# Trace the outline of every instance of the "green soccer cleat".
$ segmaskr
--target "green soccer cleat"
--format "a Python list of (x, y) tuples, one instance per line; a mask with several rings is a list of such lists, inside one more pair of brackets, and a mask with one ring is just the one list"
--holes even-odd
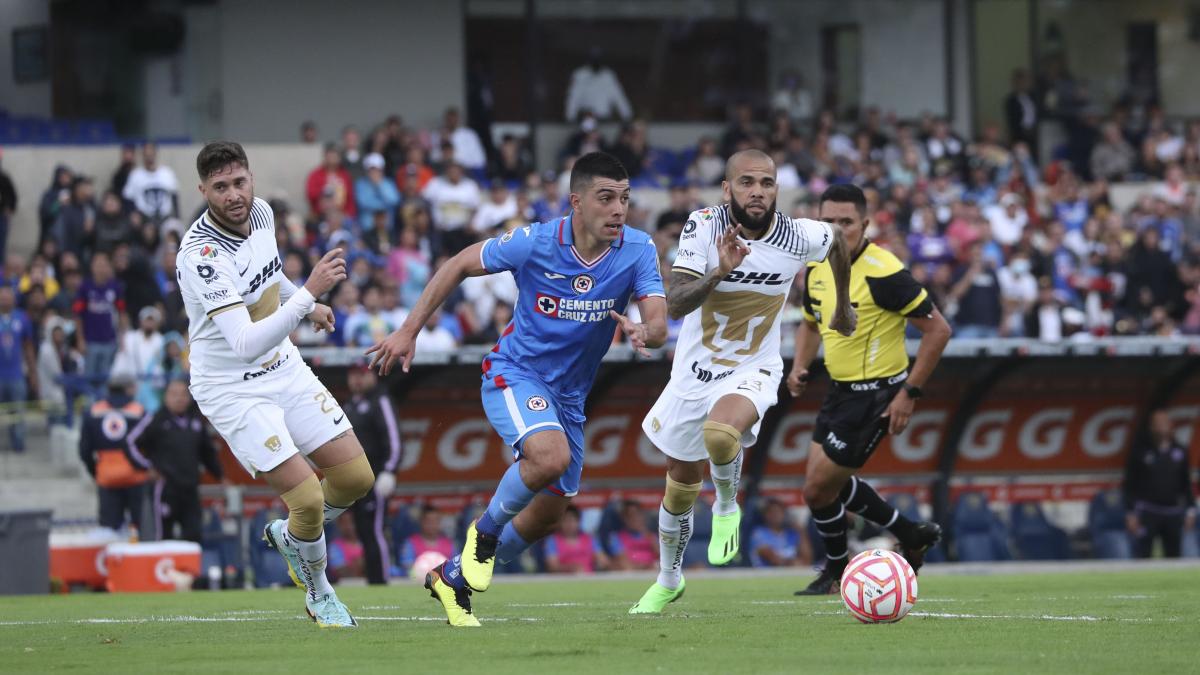
[(306, 588), (300, 576), (300, 561), (298, 551), (287, 545), (284, 535), (284, 529), (287, 525), (286, 520), (278, 519), (267, 524), (264, 529), (263, 540), (272, 548), (279, 552), (286, 562), (288, 567), (289, 576), (297, 587)]
[(726, 565), (736, 557), (740, 548), (740, 528), (741, 512), (740, 508), (731, 514), (721, 515), (713, 515), (712, 524), (712, 534), (708, 548), (708, 563), (717, 566)]
[(498, 537), (477, 532), (476, 522), (472, 522), (467, 531), (463, 549), (461, 553), (461, 569), (464, 578), (471, 589), (478, 592), (485, 592), (490, 586), (494, 569), (495, 555), (498, 544)]
[(306, 610), (311, 619), (321, 628), (351, 628), (359, 626), (344, 604), (339, 601), (335, 594), (330, 593), (312, 601), (306, 594)]
[(629, 610), (628, 614), (661, 614), (665, 606), (679, 599), (684, 594), (686, 583), (682, 576), (678, 588), (672, 590), (665, 587), (656, 582), (649, 588), (638, 602)]

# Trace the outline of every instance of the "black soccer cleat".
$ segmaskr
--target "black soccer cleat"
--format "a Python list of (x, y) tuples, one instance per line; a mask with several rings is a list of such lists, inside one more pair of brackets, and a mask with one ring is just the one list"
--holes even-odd
[(942, 529), (936, 522), (922, 521), (915, 524), (910, 535), (899, 542), (898, 551), (912, 567), (916, 574), (924, 562), (925, 553), (942, 539)]
[(797, 591), (793, 594), (799, 596), (820, 595), (828, 595), (838, 593), (840, 586), (840, 578), (847, 564), (844, 559), (840, 564), (832, 564), (827, 561), (826, 565), (821, 571), (818, 577), (803, 590)]

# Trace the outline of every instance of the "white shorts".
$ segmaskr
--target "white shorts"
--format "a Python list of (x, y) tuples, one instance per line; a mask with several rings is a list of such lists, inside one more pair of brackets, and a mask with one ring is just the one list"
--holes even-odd
[(252, 476), (273, 469), (298, 452), (307, 455), (352, 427), (337, 401), (298, 355), (294, 353), (295, 364), (287, 366), (269, 376), (246, 381), (237, 381), (221, 384), (193, 384), (190, 389), (201, 410), (229, 445), (235, 457)]
[(672, 393), (669, 386), (658, 399), (643, 421), (642, 428), (649, 439), (658, 449), (668, 456), (681, 461), (699, 461), (709, 459), (703, 438), (703, 425), (712, 409), (723, 396), (734, 394), (743, 396), (753, 404), (758, 413), (758, 419), (750, 429), (743, 433), (741, 441), (744, 448), (755, 444), (766, 411), (776, 403), (781, 376), (765, 374), (755, 368), (744, 373), (735, 371), (721, 382), (714, 385), (706, 398), (684, 399)]

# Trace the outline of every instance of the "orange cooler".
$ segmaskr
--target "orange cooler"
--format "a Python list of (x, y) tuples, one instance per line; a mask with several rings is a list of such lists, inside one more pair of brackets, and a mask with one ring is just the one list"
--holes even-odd
[(196, 577), (200, 575), (201, 559), (201, 546), (193, 542), (177, 541), (162, 541), (143, 543), (115, 543), (108, 546), (106, 552), (106, 560), (108, 571), (107, 589), (111, 592), (163, 592), (176, 590), (175, 573), (180, 572)]
[(110, 529), (88, 533), (70, 533), (64, 534), (50, 533), (50, 575), (52, 579), (62, 580), (64, 586), (83, 585), (93, 589), (104, 589), (107, 578), (105, 555), (107, 546), (124, 540)]

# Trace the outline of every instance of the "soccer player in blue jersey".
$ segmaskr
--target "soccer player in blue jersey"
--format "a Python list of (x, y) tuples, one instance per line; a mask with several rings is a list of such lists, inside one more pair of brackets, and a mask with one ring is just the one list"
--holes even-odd
[[(468, 528), (462, 553), (427, 574), (425, 586), (442, 604), (452, 626), (479, 626), (471, 606), (470, 593), (489, 589), (495, 560), (510, 561), (536, 541), (552, 532), (578, 489), (582, 471), (584, 403), (618, 326), (640, 353), (663, 344), (667, 336), (665, 295), (656, 252), (649, 234), (624, 226), (629, 198), (628, 173), (616, 159), (604, 153), (589, 153), (575, 163), (570, 180), (571, 213), (563, 218), (527, 226), (469, 247), (444, 264), (433, 277), (402, 326), (368, 351), (385, 376), (398, 360), (407, 373), (415, 348), (415, 337), (430, 315), (466, 277), (512, 271), (520, 292), (513, 319), (483, 364), (482, 401), (490, 423), (513, 450), (516, 460), (504, 474), (484, 514)], [(639, 300), (642, 324), (623, 315), (630, 298)]]

